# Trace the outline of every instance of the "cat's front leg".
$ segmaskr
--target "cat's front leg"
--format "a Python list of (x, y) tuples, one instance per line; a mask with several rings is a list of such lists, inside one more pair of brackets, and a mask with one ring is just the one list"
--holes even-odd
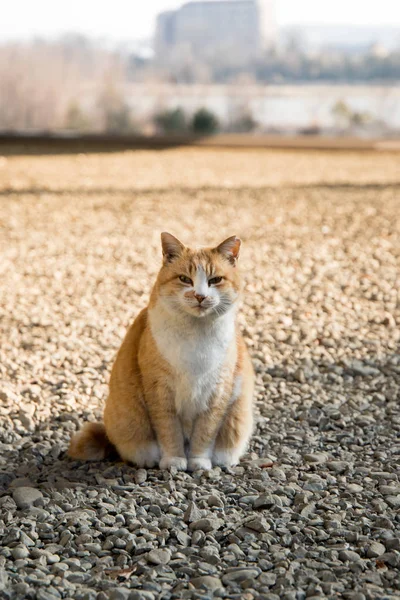
[(161, 421), (156, 428), (156, 433), (161, 450), (161, 459), (159, 465), (160, 469), (168, 469), (175, 468), (178, 470), (187, 470), (187, 460), (184, 447), (184, 439), (181, 425), (177, 415), (167, 414)]
[(238, 376), (240, 381), (236, 382), (235, 389), (238, 394), (231, 403), (224, 417), (216, 439), (212, 460), (213, 464), (223, 467), (232, 467), (239, 463), (240, 458), (246, 450), (248, 444), (253, 430), (253, 412), (252, 408), (253, 386), (252, 369), (250, 361), (246, 353), (244, 359), (243, 372)]
[(187, 470), (187, 462), (184, 445), (184, 437), (181, 424), (172, 403), (171, 399), (164, 390), (158, 393), (158, 402), (153, 405), (150, 409), (151, 420), (154, 427), (161, 453), (161, 458), (159, 464), (160, 469), (168, 469), (175, 468), (178, 470)]
[(191, 472), (199, 469), (208, 470), (212, 469), (212, 458), (215, 440), (218, 431), (222, 420), (225, 408), (222, 399), (209, 409), (198, 416), (195, 422), (192, 435), (190, 442), (190, 447), (188, 464), (188, 468)]

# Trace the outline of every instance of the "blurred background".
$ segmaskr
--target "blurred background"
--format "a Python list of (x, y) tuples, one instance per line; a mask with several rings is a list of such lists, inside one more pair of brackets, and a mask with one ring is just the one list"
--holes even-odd
[(399, 0), (322, 2), (318, 0), (152, 0), (143, 3), (123, 0), (103, 4), (91, 0), (63, 2), (17, 0), (4, 6), (0, 26), (0, 132), (77, 134), (102, 133), (139, 135), (239, 133), (293, 135), (348, 135), (365, 138), (398, 136), (400, 131), (400, 5)]

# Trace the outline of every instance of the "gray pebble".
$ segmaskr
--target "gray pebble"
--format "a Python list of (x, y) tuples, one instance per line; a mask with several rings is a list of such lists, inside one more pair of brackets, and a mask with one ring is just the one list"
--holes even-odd
[(147, 561), (152, 564), (158, 565), (163, 564), (167, 564), (171, 558), (171, 554), (169, 550), (162, 548), (158, 548), (160, 549), (155, 549), (149, 552), (146, 556)]
[(191, 584), (197, 589), (202, 589), (202, 588), (213, 591), (224, 586), (221, 581), (218, 577), (208, 576), (202, 576), (191, 579)]
[(270, 529), (270, 525), (264, 520), (266, 519), (259, 518), (255, 518), (245, 522), (245, 526), (257, 532), (261, 533), (266, 532)]
[(109, 600), (129, 600), (131, 593), (131, 591), (127, 588), (120, 587), (115, 589), (110, 592), (109, 596)]
[(129, 596), (129, 600), (154, 600), (155, 598), (154, 594), (152, 592), (145, 590), (142, 590), (138, 591), (131, 591), (130, 595)]
[(348, 464), (344, 461), (328, 461), (327, 464), (328, 469), (335, 472), (340, 474), (345, 472), (348, 468)]
[(183, 520), (187, 523), (191, 523), (200, 519), (202, 515), (202, 513), (195, 503), (194, 502), (190, 502), (184, 514)]
[(320, 453), (316, 453), (305, 454), (304, 456), (304, 460), (309, 463), (320, 464), (325, 463), (328, 459), (328, 455), (324, 453)]
[(199, 530), (207, 533), (219, 529), (223, 524), (222, 520), (215, 518), (205, 518), (192, 522), (190, 525), (190, 530), (195, 531)]
[(238, 582), (249, 579), (256, 579), (261, 572), (261, 570), (257, 568), (247, 568), (237, 567), (239, 568), (234, 568), (225, 573), (222, 578), (222, 582), (226, 585), (233, 583)]
[(341, 550), (339, 553), (339, 559), (344, 562), (359, 562), (362, 560), (361, 559), (360, 555), (353, 551), (349, 550)]
[(21, 546), (17, 546), (12, 549), (12, 555), (14, 559), (20, 559), (27, 558), (29, 555), (29, 551), (27, 547), (23, 545), (19, 545)]
[(147, 473), (146, 469), (137, 469), (135, 473), (135, 482), (138, 486), (139, 485), (143, 483), (146, 482), (147, 478)]
[(40, 490), (30, 487), (19, 487), (14, 490), (13, 494), (13, 498), (18, 508), (23, 509), (28, 508), (33, 505), (43, 505), (43, 495)]
[(386, 548), (382, 543), (376, 542), (372, 542), (368, 547), (367, 551), (366, 553), (367, 557), (372, 558), (378, 557), (385, 553), (386, 552)]

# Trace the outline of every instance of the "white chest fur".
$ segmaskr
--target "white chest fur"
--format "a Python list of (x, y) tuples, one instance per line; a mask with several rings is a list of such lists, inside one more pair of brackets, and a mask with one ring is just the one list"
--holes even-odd
[(150, 323), (151, 330), (159, 352), (172, 368), (174, 374), (176, 391), (175, 402), (177, 412), (183, 420), (190, 420), (200, 413), (207, 409), (211, 398), (221, 381), (228, 353), (235, 335), (235, 315), (234, 310), (228, 312), (212, 323), (202, 319), (189, 319), (174, 316), (157, 306), (149, 311)]

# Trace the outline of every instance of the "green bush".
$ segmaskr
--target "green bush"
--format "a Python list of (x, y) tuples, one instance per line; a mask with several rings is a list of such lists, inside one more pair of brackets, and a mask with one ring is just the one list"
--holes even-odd
[(212, 112), (205, 108), (201, 108), (194, 114), (192, 120), (191, 124), (191, 128), (194, 133), (201, 134), (212, 134), (219, 130), (219, 123), (217, 118)]
[(164, 133), (182, 133), (187, 130), (187, 126), (186, 117), (184, 111), (180, 108), (174, 108), (176, 109), (166, 110), (155, 115), (155, 122), (158, 128)]
[(87, 131), (91, 129), (91, 124), (88, 118), (81, 108), (77, 102), (73, 101), (69, 106), (66, 113), (65, 120), (65, 128), (75, 131)]
[(122, 103), (119, 107), (115, 107), (109, 108), (105, 111), (105, 128), (107, 132), (119, 134), (133, 132), (135, 129), (132, 121), (129, 107)]
[(228, 131), (235, 133), (248, 133), (252, 132), (257, 128), (258, 124), (255, 120), (251, 114), (246, 112), (239, 116), (234, 120), (231, 123), (228, 129)]

